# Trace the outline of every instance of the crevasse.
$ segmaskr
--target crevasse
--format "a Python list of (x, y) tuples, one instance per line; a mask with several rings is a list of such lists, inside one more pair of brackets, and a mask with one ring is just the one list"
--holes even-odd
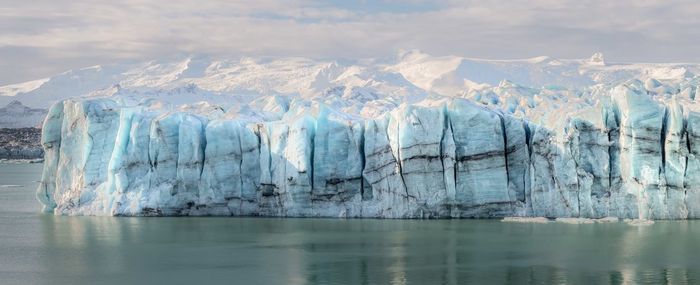
[(64, 215), (123, 215), (127, 216), (192, 215), (311, 217), (439, 218), (528, 216), (598, 218), (612, 216), (623, 218), (668, 219), (698, 218), (700, 211), (700, 114), (688, 111), (676, 101), (662, 104), (631, 88), (619, 86), (610, 91), (609, 100), (600, 102), (592, 119), (576, 117), (562, 118), (562, 129), (552, 129), (459, 99), (435, 106), (405, 104), (392, 112), (370, 119), (351, 118), (329, 107), (321, 107), (314, 112), (302, 109), (288, 110), (292, 115), (276, 121), (256, 121), (229, 119), (209, 119), (203, 116), (181, 112), (162, 112), (142, 106), (125, 107), (110, 99), (68, 99), (53, 105), (43, 126), (42, 143), (45, 149), (44, 171), (37, 195), (45, 210)]

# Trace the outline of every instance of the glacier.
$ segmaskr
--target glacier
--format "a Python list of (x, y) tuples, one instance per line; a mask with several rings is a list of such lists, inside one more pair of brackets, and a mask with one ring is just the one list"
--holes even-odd
[[(205, 90), (203, 81), (183, 80), (183, 86), (167, 89), (126, 88), (120, 85), (84, 96), (62, 99), (50, 107), (43, 126), (44, 168), (37, 196), (47, 211), (62, 215), (161, 216), (246, 216), (377, 218), (471, 218), (516, 217), (662, 219), (692, 219), (700, 217), (700, 111), (695, 102), (699, 77), (670, 68), (670, 79), (641, 78), (627, 67), (614, 67), (600, 60), (581, 63), (577, 69), (607, 68), (608, 81), (593, 84), (586, 79), (574, 84), (527, 86), (504, 80), (496, 84), (464, 82), (463, 91), (453, 91), (455, 79), (442, 86), (432, 72), (420, 78), (424, 57), (420, 62), (403, 62), (378, 70), (328, 65), (309, 78), (298, 79), (304, 87), (292, 96), (267, 88), (286, 84), (274, 73), (248, 80), (249, 88), (236, 88), (236, 97)], [(669, 66), (662, 66), (645, 74), (658, 74)], [(263, 94), (249, 94), (257, 85)], [(183, 103), (183, 93), (195, 99)]]

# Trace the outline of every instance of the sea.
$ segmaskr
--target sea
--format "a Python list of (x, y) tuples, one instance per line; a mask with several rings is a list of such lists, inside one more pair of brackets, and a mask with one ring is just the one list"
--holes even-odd
[(42, 165), (1, 163), (0, 168), (0, 284), (330, 284), (687, 284), (700, 283), (700, 221), (658, 221), (651, 225), (632, 225), (622, 222), (589, 224), (545, 223), (508, 223), (497, 219), (425, 220), (275, 218), (235, 217), (95, 217), (61, 216), (41, 212), (41, 206), (34, 196)]

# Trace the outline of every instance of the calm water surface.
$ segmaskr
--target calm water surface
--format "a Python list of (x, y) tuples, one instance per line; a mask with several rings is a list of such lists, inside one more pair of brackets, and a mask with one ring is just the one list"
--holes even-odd
[(637, 227), (621, 223), (588, 225), (548, 224), (515, 224), (489, 220), (433, 220), (427, 221), (393, 220), (278, 219), (256, 218), (145, 218), (59, 217), (39, 213), (39, 205), (33, 197), (41, 166), (37, 164), (0, 164), (0, 231), (0, 284), (209, 284), (376, 284), (511, 284), (574, 283), (583, 284), (700, 283), (700, 222), (658, 222), (653, 226)]

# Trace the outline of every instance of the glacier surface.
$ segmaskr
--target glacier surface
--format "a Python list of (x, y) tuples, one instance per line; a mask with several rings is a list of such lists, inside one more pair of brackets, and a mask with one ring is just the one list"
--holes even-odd
[[(44, 171), (37, 195), (45, 210), (64, 215), (113, 215), (136, 216), (184, 215), (244, 215), (294, 217), (439, 218), (506, 217), (685, 219), (700, 217), (700, 111), (696, 105), (698, 77), (679, 66), (648, 66), (645, 73), (626, 65), (615, 66), (596, 60), (571, 63), (541, 57), (512, 66), (495, 62), (487, 69), (484, 62), (476, 67), (493, 72), (475, 76), (469, 61), (438, 58), (431, 61), (423, 55), (379, 68), (332, 65), (313, 70), (311, 78), (305, 69), (285, 69), (272, 62), (252, 70), (248, 61), (236, 66), (209, 65), (205, 70), (235, 69), (236, 79), (252, 87), (212, 90), (213, 78), (182, 80), (183, 86), (159, 89), (112, 87), (84, 96), (60, 100), (50, 108), (43, 126), (42, 143), (45, 149)], [(585, 74), (595, 69), (598, 76), (572, 79), (568, 72), (558, 77), (548, 72), (528, 73), (525, 67), (545, 64), (554, 70), (574, 65)], [(529, 74), (530, 88), (507, 80), (492, 84), (477, 80)], [(501, 64), (508, 73), (495, 72)]]

